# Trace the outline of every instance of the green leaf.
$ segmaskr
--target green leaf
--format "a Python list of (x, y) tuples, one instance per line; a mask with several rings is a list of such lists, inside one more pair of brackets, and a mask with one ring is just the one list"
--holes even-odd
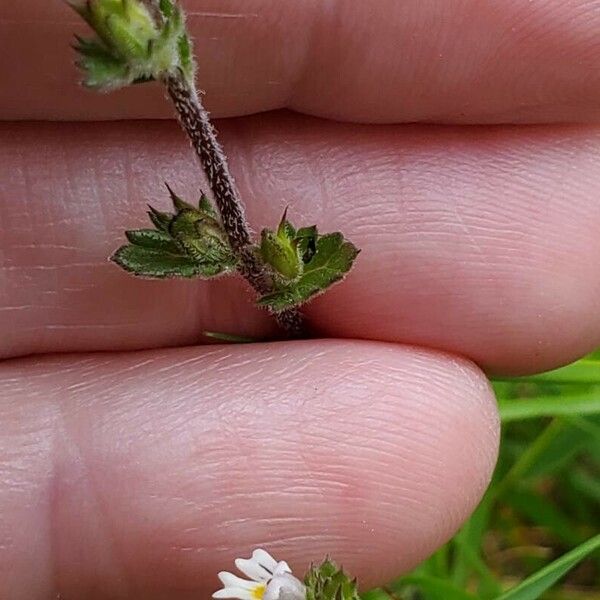
[(162, 13), (166, 18), (170, 18), (172, 16), (173, 12), (173, 4), (171, 0), (160, 0), (159, 5), (159, 7)]
[(214, 219), (217, 219), (217, 214), (211, 202), (207, 196), (203, 192), (198, 205), (198, 210), (208, 216)]
[(452, 541), (453, 551), (453, 573), (452, 580), (455, 586), (463, 589), (474, 574), (478, 575), (480, 579), (479, 594), (480, 598), (495, 598), (499, 593), (501, 588), (494, 575), (484, 561), (482, 554), (482, 549), (487, 528), (489, 524), (493, 498), (488, 493), (472, 515)]
[(361, 600), (392, 600), (392, 597), (381, 588), (375, 588), (361, 594)]
[(312, 226), (310, 227), (306, 227), (299, 229), (296, 233), (296, 240), (298, 253), (301, 257), (304, 264), (310, 263), (316, 251), (316, 242), (318, 238), (318, 231), (316, 226)]
[(175, 215), (161, 212), (151, 207), (148, 214), (156, 229), (142, 229), (127, 231), (126, 236), (131, 245), (120, 247), (111, 259), (129, 272), (142, 277), (154, 278), (177, 277), (197, 277), (210, 278), (232, 271), (236, 266), (236, 259), (230, 248), (225, 234), (219, 222), (212, 217), (214, 210), (207, 199), (201, 200), (202, 210), (198, 210), (177, 196), (172, 190), (168, 188), (177, 211)]
[(193, 70), (192, 44), (188, 35), (184, 33), (178, 40), (178, 46), (179, 58), (181, 66), (185, 73), (189, 75)]
[(277, 312), (291, 307), (300, 305), (322, 292), (335, 283), (341, 281), (351, 268), (359, 250), (351, 243), (345, 239), (341, 233), (333, 233), (317, 237), (315, 254), (304, 267), (304, 271), (298, 280), (282, 286), (276, 291), (262, 297), (259, 301), (259, 305), (268, 307)]
[(351, 580), (346, 573), (333, 562), (328, 559), (318, 566), (312, 565), (305, 578), (306, 594), (306, 600), (360, 600), (356, 584), (356, 580)]
[(153, 249), (159, 251), (163, 251), (175, 254), (180, 254), (181, 252), (175, 241), (173, 239), (168, 233), (151, 229), (143, 229), (139, 230), (126, 231), (126, 236), (130, 243), (137, 246)]
[(81, 59), (76, 64), (84, 70), (86, 75), (84, 83), (87, 87), (94, 88), (103, 88), (115, 85), (128, 77), (128, 69), (126, 64), (116, 57), (112, 55), (108, 49), (100, 42), (96, 40), (83, 38), (76, 36), (77, 43), (74, 45), (74, 49), (81, 55)]
[(532, 468), (540, 463), (554, 443), (564, 432), (564, 424), (558, 420), (553, 420), (519, 456), (517, 461), (512, 465), (510, 469), (497, 483), (493, 488), (491, 492), (494, 498), (498, 498), (509, 492), (516, 483), (522, 481), (529, 476)]
[(174, 254), (134, 245), (128, 245), (120, 247), (110, 259), (127, 271), (137, 276), (149, 278), (159, 278), (182, 277), (186, 278), (197, 277), (210, 277), (219, 273), (214, 265), (208, 266), (199, 264), (183, 254)]
[(306, 238), (311, 239), (317, 237), (318, 233), (317, 227), (313, 225), (314, 226), (299, 228), (295, 235), (296, 239), (302, 239)]
[(132, 31), (130, 24), (116, 14), (109, 14), (105, 21), (105, 25), (108, 30), (112, 45), (116, 47), (123, 58), (127, 57), (133, 60), (137, 60), (147, 58), (150, 40), (146, 40), (144, 37), (137, 35), (137, 31)]
[(505, 399), (499, 401), (499, 411), (503, 424), (511, 421), (547, 417), (578, 415), (587, 415), (600, 414), (600, 394), (595, 391), (587, 394), (571, 395), (564, 394), (555, 396), (542, 396), (529, 399)]
[(505, 497), (504, 502), (510, 506), (519, 516), (524, 516), (526, 521), (550, 532), (569, 547), (573, 547), (581, 543), (586, 536), (579, 533), (572, 520), (557, 507), (555, 501), (547, 498), (544, 494), (540, 494), (530, 490), (514, 488)]
[(512, 589), (500, 596), (497, 600), (537, 600), (561, 578), (584, 559), (593, 553), (600, 550), (600, 535), (597, 535), (568, 553), (559, 558), (530, 577)]
[(260, 339), (243, 336), (238, 335), (219, 332), (205, 331), (204, 330), (203, 335), (209, 338), (233, 344), (245, 344), (256, 343), (261, 341)]
[(150, 219), (157, 229), (168, 233), (170, 224), (174, 216), (167, 213), (161, 212), (155, 209), (150, 205), (148, 215)]

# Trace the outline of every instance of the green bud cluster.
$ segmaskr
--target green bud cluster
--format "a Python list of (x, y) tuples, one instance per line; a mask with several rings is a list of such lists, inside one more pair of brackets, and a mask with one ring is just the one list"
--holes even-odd
[(82, 56), (77, 64), (85, 73), (84, 83), (89, 87), (108, 90), (126, 86), (133, 83), (152, 80), (181, 71), (189, 82), (193, 80), (195, 68), (190, 40), (186, 32), (184, 15), (178, 5), (171, 0), (72, 0), (68, 3), (78, 12), (94, 31), (96, 36), (89, 39), (78, 37), (74, 48)]
[(304, 581), (306, 588), (306, 600), (360, 600), (356, 580), (351, 580), (346, 573), (333, 562), (327, 558), (322, 564), (317, 566), (313, 565), (307, 574)]
[(148, 278), (186, 277), (212, 278), (235, 270), (237, 262), (228, 242), (227, 237), (208, 198), (203, 195), (197, 208), (180, 198), (169, 188), (175, 210), (175, 214), (162, 212), (150, 207), (149, 217), (156, 229), (127, 230), (126, 234), (129, 244), (118, 249), (111, 259), (130, 273)]
[(268, 308), (274, 312), (279, 312), (302, 305), (334, 284), (341, 281), (350, 270), (360, 251), (339, 232), (320, 235), (316, 226), (305, 227), (298, 229), (288, 222), (285, 213), (276, 231), (266, 229), (262, 231), (259, 251), (262, 259), (272, 272), (274, 291), (259, 298), (258, 304)]

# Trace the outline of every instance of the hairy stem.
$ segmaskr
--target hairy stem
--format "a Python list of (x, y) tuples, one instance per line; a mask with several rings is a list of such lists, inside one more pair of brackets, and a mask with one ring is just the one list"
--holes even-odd
[[(203, 167), (213, 194), (214, 199), (220, 214), (222, 223), (232, 249), (239, 259), (239, 272), (260, 295), (273, 291), (272, 280), (264, 265), (254, 251), (250, 232), (239, 193), (229, 169), (226, 157), (217, 139), (215, 130), (206, 111), (203, 107), (196, 90), (181, 73), (166, 75), (164, 82), (178, 114), (181, 125), (190, 139)], [(302, 333), (302, 317), (298, 310), (292, 309), (275, 314), (277, 321), (282, 328), (292, 335), (297, 336)]]

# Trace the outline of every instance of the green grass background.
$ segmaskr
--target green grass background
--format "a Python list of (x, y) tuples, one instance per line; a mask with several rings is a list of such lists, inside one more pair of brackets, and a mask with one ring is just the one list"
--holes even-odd
[(364, 600), (471, 600), (475, 599), (532, 600), (539, 598), (550, 600), (600, 600), (600, 350), (583, 359), (559, 370), (526, 378), (494, 381), (503, 427), (499, 461), (489, 490), (473, 516), (449, 543), (411, 573), (396, 580), (384, 589), (373, 590), (363, 595)]

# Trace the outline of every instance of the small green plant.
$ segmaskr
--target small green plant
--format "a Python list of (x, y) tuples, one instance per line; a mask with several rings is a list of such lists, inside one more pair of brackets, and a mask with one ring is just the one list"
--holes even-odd
[(284, 216), (276, 230), (263, 229), (260, 242), (253, 241), (242, 202), (214, 128), (201, 103), (195, 80), (196, 70), (192, 41), (186, 29), (185, 13), (175, 0), (72, 0), (68, 2), (94, 31), (95, 36), (89, 39), (77, 37), (74, 47), (80, 56), (78, 64), (84, 74), (84, 84), (92, 89), (110, 91), (142, 82), (159, 81), (164, 85), (205, 172), (215, 204), (203, 193), (198, 206), (192, 206), (170, 191), (175, 213), (164, 213), (152, 208), (149, 215), (155, 228), (126, 232), (129, 244), (118, 249), (111, 259), (134, 276), (155, 278), (184, 277), (211, 278), (239, 272), (259, 294), (258, 305), (272, 312), (281, 326), (290, 336), (302, 335), (302, 318), (298, 307), (346, 277), (360, 251), (340, 233), (320, 234), (314, 225), (296, 229)]

